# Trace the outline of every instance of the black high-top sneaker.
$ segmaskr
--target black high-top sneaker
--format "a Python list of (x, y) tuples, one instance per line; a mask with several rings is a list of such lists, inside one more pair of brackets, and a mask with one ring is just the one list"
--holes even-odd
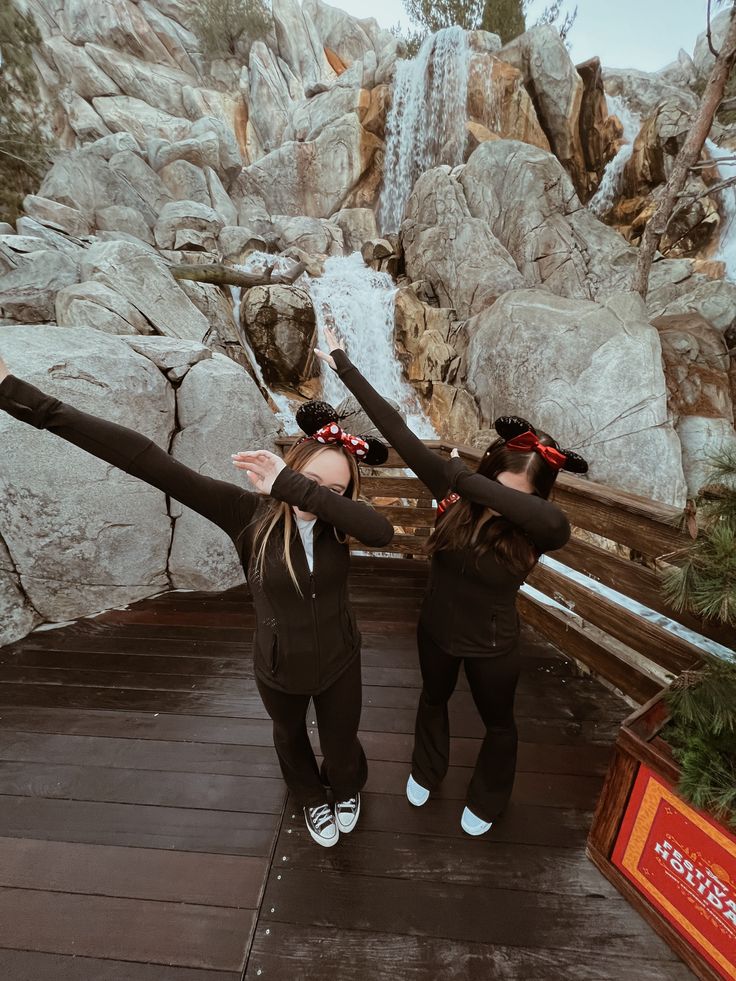
[(339, 839), (338, 829), (332, 809), (327, 803), (311, 807), (304, 807), (304, 811), (306, 826), (313, 839), (323, 847), (330, 847), (336, 844)]
[(337, 827), (341, 833), (348, 834), (356, 827), (360, 811), (360, 795), (359, 793), (352, 797), (335, 804), (335, 812)]

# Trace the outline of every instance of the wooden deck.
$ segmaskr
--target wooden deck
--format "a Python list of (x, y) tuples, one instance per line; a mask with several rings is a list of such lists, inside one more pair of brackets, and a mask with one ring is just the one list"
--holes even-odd
[(452, 765), (441, 795), (417, 811), (403, 797), (419, 683), (413, 628), (426, 572), (410, 562), (356, 564), (353, 591), (364, 636), (363, 739), (371, 766), (359, 828), (330, 851), (314, 845), (283, 787), (271, 743), (270, 726), (253, 683), (250, 655), (251, 609), (241, 589), (220, 595), (170, 594), (61, 629), (38, 632), (0, 652), (0, 977), (9, 981), (299, 981), (425, 981), (509, 979), (678, 981), (693, 977), (584, 856), (584, 842), (616, 730), (630, 709), (591, 678), (583, 678), (530, 630), (525, 631), (525, 667), (517, 699), (521, 748), (512, 805), (487, 838), (471, 840), (458, 828), (462, 801), (481, 730), (467, 687), (462, 683), (452, 702)]

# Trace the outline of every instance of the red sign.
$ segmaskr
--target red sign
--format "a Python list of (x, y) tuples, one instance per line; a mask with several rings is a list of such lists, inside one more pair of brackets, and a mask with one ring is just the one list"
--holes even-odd
[(670, 786), (641, 764), (612, 855), (612, 862), (634, 884), (637, 889), (703, 957), (722, 978), (736, 980), (736, 838), (707, 816), (684, 803)]

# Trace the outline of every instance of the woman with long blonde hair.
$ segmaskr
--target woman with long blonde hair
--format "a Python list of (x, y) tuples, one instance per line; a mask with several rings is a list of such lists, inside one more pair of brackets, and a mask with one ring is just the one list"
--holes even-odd
[[(347, 434), (339, 426), (335, 411), (324, 403), (307, 403), (296, 415), (307, 435), (287, 452), (284, 460), (266, 449), (233, 454), (234, 466), (245, 472), (253, 490), (207, 477), (173, 459), (167, 452), (139, 433), (72, 408), (12, 375), (0, 358), (0, 408), (18, 420), (57, 435), (155, 487), (214, 522), (229, 535), (236, 548), (252, 594), (257, 623), (253, 645), (256, 683), (273, 726), (275, 748), (286, 784), (304, 811), (307, 828), (315, 841), (328, 848), (356, 826), (360, 810), (360, 791), (367, 777), (367, 763), (357, 735), (361, 706), (360, 637), (348, 596), (349, 538), (377, 548), (389, 544), (394, 528), (368, 504), (359, 501), (360, 486), (359, 459), (373, 465), (384, 461), (388, 452), (379, 441)], [(324, 763), (320, 772), (307, 734), (306, 715), (310, 697), (314, 702)], [(329, 804), (325, 783), (333, 790), (334, 808)]]

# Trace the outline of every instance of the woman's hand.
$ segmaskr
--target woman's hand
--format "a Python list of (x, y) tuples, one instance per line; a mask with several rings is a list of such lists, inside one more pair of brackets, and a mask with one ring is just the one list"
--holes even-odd
[(318, 359), (326, 363), (332, 370), (336, 370), (335, 362), (330, 353), (336, 349), (345, 350), (344, 343), (338, 337), (334, 331), (330, 328), (326, 326), (325, 331), (325, 336), (328, 348), (326, 352), (315, 347), (315, 353)]
[(0, 356), (0, 383), (10, 374), (8, 367), (4, 361)]
[(451, 459), (452, 458), (459, 458), (460, 456), (458, 449), (454, 447), (450, 454)]
[(233, 464), (236, 468), (244, 471), (257, 492), (266, 495), (270, 494), (274, 481), (285, 465), (284, 460), (272, 452), (264, 450), (244, 451), (232, 455)]

